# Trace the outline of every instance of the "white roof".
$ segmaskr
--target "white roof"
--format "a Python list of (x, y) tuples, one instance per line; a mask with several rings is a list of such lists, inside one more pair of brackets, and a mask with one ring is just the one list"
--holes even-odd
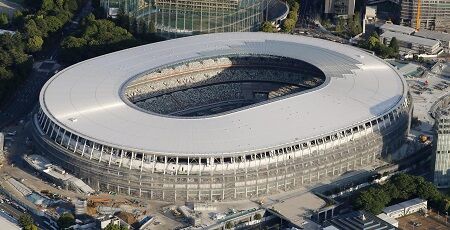
[(396, 37), (397, 40), (425, 46), (432, 47), (436, 45), (439, 45), (439, 41), (434, 40), (426, 38), (415, 36), (399, 33), (395, 32), (387, 31), (380, 35), (380, 37), (387, 37), (389, 38)]
[(383, 212), (387, 214), (408, 208), (414, 206), (421, 204), (427, 204), (427, 201), (419, 198), (415, 198), (410, 200), (409, 200), (390, 206), (389, 206), (383, 209)]
[[(225, 155), (265, 149), (303, 140), (353, 126), (361, 121), (369, 121), (393, 109), (403, 102), (407, 91), (405, 81), (395, 69), (380, 59), (357, 48), (323, 40), (300, 36), (281, 34), (257, 33), (217, 33), (176, 39), (128, 49), (91, 59), (69, 67), (61, 71), (48, 81), (41, 91), (40, 98), (41, 107), (53, 120), (75, 134), (110, 146), (137, 151), (189, 156), (208, 154)], [(144, 112), (124, 102), (119, 92), (126, 81), (135, 76), (154, 68), (170, 63), (175, 63), (196, 58), (205, 58), (219, 55), (239, 53), (276, 55), (303, 60), (316, 66), (323, 71), (327, 79), (323, 85), (311, 90), (240, 110), (208, 117), (185, 118), (181, 117), (170, 117)]]
[(415, 32), (415, 29), (410, 27), (403, 26), (389, 23), (386, 23), (382, 25), (381, 24), (380, 29), (385, 30), (402, 33), (407, 34), (411, 34)]

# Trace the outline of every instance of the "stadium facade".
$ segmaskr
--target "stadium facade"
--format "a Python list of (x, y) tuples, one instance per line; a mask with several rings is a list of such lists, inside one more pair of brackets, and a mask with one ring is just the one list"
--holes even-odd
[(46, 83), (40, 94), (40, 107), (34, 118), (34, 135), (36, 149), (96, 189), (145, 198), (170, 201), (212, 201), (246, 199), (286, 191), (303, 186), (312, 185), (337, 177), (346, 172), (369, 166), (376, 159), (391, 153), (402, 144), (408, 131), (412, 106), (405, 81), (395, 69), (379, 58), (353, 47), (313, 38), (280, 34), (254, 33), (217, 33), (175, 39), (120, 51), (78, 63), (59, 72)]
[(163, 36), (169, 38), (208, 33), (227, 32), (233, 32), (258, 31), (261, 24), (264, 20), (276, 21), (287, 17), (288, 12), (288, 8), (286, 4), (279, 0), (203, 0), (199, 1), (185, 0), (158, 0), (154, 1), (134, 0), (101, 0), (101, 5), (111, 13), (114, 8), (115, 12), (120, 11), (136, 19), (138, 24), (154, 25), (156, 30)]

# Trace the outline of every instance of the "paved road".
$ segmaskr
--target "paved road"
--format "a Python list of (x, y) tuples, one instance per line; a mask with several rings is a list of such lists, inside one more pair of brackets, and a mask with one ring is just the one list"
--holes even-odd
[(5, 203), (1, 203), (3, 204), (0, 204), (0, 209), (2, 209), (12, 216), (13, 218), (17, 219), (22, 215), (24, 215), (22, 214), (24, 213), (19, 210), (15, 208), (9, 204)]

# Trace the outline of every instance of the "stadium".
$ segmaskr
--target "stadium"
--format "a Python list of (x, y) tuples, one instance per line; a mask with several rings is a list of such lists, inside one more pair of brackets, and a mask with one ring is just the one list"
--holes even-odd
[(393, 152), (402, 144), (408, 131), (412, 107), (405, 81), (395, 69), (381, 59), (354, 47), (314, 38), (281, 34), (239, 32), (235, 33), (218, 33), (180, 38), (123, 50), (78, 63), (59, 72), (46, 83), (40, 93), (40, 107), (34, 117), (33, 135), (36, 150), (75, 175), (97, 190), (165, 201), (226, 201), (259, 197), (312, 185), (335, 178), (349, 171), (360, 169)]

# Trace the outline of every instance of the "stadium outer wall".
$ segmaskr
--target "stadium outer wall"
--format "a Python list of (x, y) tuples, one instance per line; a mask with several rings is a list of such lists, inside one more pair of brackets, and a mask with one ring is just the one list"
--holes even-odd
[[(359, 123), (352, 127), (311, 139), (263, 153), (231, 157), (228, 159), (211, 157), (206, 159), (199, 158), (183, 160), (169, 156), (157, 156), (153, 154), (121, 152), (120, 157), (114, 161), (112, 153), (118, 150), (95, 143), (88, 145), (90, 141), (77, 136), (59, 126), (50, 119), (41, 108), (33, 117), (33, 135), (36, 150), (78, 177), (95, 189), (104, 192), (114, 191), (120, 194), (143, 198), (167, 201), (227, 201), (252, 198), (294, 189), (303, 186), (316, 184), (326, 179), (333, 179), (350, 170), (356, 170), (372, 164), (375, 159), (390, 154), (403, 144), (410, 122), (412, 107), (411, 97), (408, 93), (399, 106), (372, 120)], [(151, 171), (143, 165), (151, 164)]]

